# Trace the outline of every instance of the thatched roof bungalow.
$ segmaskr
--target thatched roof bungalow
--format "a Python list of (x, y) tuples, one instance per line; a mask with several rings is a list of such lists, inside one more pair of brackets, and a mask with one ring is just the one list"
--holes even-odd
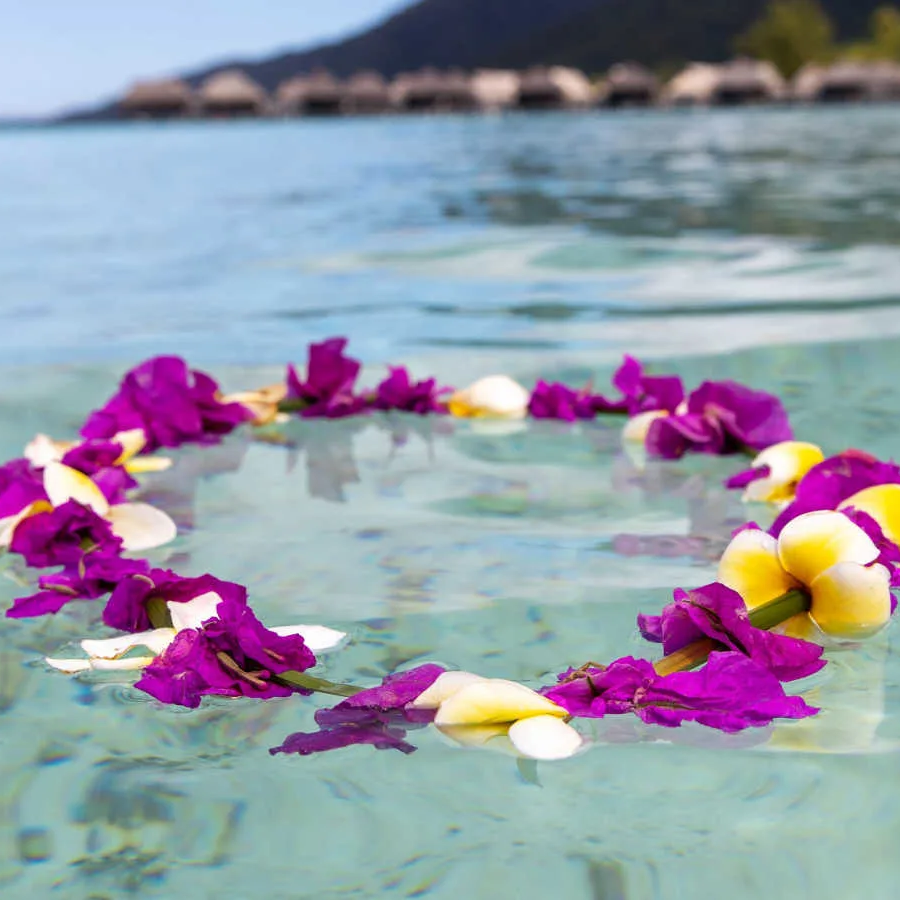
[(468, 82), (476, 104), (479, 110), (489, 112), (512, 108), (517, 102), (520, 80), (519, 76), (516, 72), (509, 70), (496, 70), (483, 69), (475, 71)]
[(389, 88), (386, 81), (379, 73), (371, 71), (365, 71), (356, 74), (345, 82), (343, 102), (345, 111), (354, 114), (372, 114), (388, 111), (392, 105)]
[(668, 82), (663, 91), (663, 99), (666, 104), (677, 106), (693, 106), (709, 104), (717, 85), (719, 77), (718, 66), (702, 63), (691, 63)]
[(456, 111), (469, 110), (475, 108), (475, 98), (470, 87), (468, 78), (461, 72), (456, 70), (444, 73), (431, 68), (426, 68), (418, 72), (399, 75), (391, 86), (391, 94), (393, 102), (399, 109), (409, 111)]
[(584, 74), (578, 70), (559, 66), (551, 67), (533, 67), (522, 74), (515, 105), (521, 109), (544, 109), (583, 108), (589, 106), (593, 99), (593, 90), (590, 82)]
[(264, 89), (243, 72), (235, 69), (219, 71), (210, 76), (201, 84), (198, 94), (200, 110), (207, 116), (220, 117), (255, 116), (262, 115), (267, 111), (268, 99)]
[(157, 80), (136, 82), (119, 102), (119, 108), (122, 114), (128, 117), (143, 118), (170, 118), (186, 116), (191, 113), (194, 107), (193, 91), (185, 81), (178, 79), (161, 79)]
[(335, 115), (342, 112), (345, 93), (343, 87), (333, 75), (326, 71), (321, 70), (308, 75), (295, 76), (281, 83), (276, 91), (275, 108), (281, 115)]
[(796, 76), (792, 85), (792, 98), (802, 102), (865, 102), (900, 99), (900, 65), (890, 62), (861, 62), (845, 61), (826, 67), (811, 64), (803, 67)]
[(713, 104), (730, 106), (779, 101), (787, 94), (785, 81), (772, 62), (741, 58), (732, 61), (718, 67), (718, 79), (710, 99)]
[(598, 95), (600, 105), (611, 108), (642, 106), (649, 106), (655, 102), (659, 89), (658, 79), (647, 69), (635, 63), (628, 62), (616, 64), (610, 68)]

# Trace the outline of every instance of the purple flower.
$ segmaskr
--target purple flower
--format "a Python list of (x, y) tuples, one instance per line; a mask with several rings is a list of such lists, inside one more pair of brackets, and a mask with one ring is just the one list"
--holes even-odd
[(357, 414), (364, 408), (364, 400), (354, 395), (355, 382), (361, 367), (358, 361), (344, 355), (347, 338), (334, 338), (309, 346), (306, 380), (302, 382), (294, 365), (288, 365), (286, 404), (295, 407), (301, 416), (336, 418)]
[(117, 584), (103, 612), (103, 622), (110, 627), (133, 634), (154, 628), (148, 613), (148, 605), (152, 600), (159, 603), (188, 602), (205, 593), (212, 592), (236, 606), (247, 606), (247, 589), (236, 583), (224, 581), (207, 574), (191, 578), (185, 578), (169, 570), (153, 569), (122, 580)]
[(117, 464), (118, 459), (122, 456), (123, 448), (118, 442), (97, 439), (84, 441), (67, 452), (62, 459), (62, 463), (89, 476), (101, 490), (110, 504), (125, 502), (127, 490), (137, 487), (139, 483), (127, 471), (125, 467)]
[(33, 467), (27, 459), (19, 458), (0, 466), (0, 519), (16, 515), (32, 503), (41, 500), (48, 500), (43, 485), (42, 473)]
[(684, 399), (684, 389), (680, 378), (676, 376), (649, 376), (644, 374), (643, 367), (639, 361), (626, 355), (622, 364), (613, 377), (612, 383), (623, 395), (623, 400), (611, 404), (619, 410), (633, 416), (643, 412), (658, 410), (674, 412)]
[(772, 673), (781, 681), (790, 681), (806, 677), (820, 670), (826, 663), (822, 658), (823, 648), (815, 644), (757, 628), (751, 624), (746, 606), (738, 593), (719, 583), (713, 583), (690, 591), (678, 589), (674, 593), (674, 602), (665, 607), (659, 616), (638, 615), (638, 625), (645, 639), (661, 643), (667, 655), (705, 637), (713, 639), (720, 648), (744, 654)]
[(279, 674), (291, 671), (302, 672), (316, 664), (316, 658), (299, 635), (281, 636), (263, 626), (249, 607), (231, 598), (218, 603), (216, 618), (209, 619), (198, 629), (186, 629), (179, 632), (169, 647), (146, 668), (136, 686), (162, 702), (196, 708), (204, 695), (266, 699), (290, 696), (296, 689), (272, 679)]
[(769, 532), (777, 537), (788, 522), (805, 513), (820, 510), (835, 510), (844, 501), (863, 489), (877, 485), (900, 483), (900, 468), (894, 462), (883, 462), (868, 454), (857, 450), (849, 450), (828, 458), (808, 471), (797, 485), (794, 500), (777, 518)]
[(686, 412), (658, 418), (650, 426), (646, 440), (647, 451), (652, 455), (668, 459), (680, 458), (687, 451), (715, 454), (725, 454), (751, 450), (760, 451), (773, 444), (792, 439), (792, 433), (786, 412), (778, 397), (730, 381), (708, 382), (701, 384), (688, 398)]
[(5, 613), (8, 618), (23, 618), (55, 613), (71, 601), (81, 599), (95, 599), (113, 590), (120, 581), (149, 570), (149, 565), (143, 560), (134, 560), (87, 552), (77, 563), (65, 567), (62, 572), (39, 577), (40, 591), (28, 597), (16, 599), (13, 606)]
[(188, 442), (213, 443), (239, 425), (253, 418), (253, 413), (240, 403), (220, 403), (218, 385), (209, 375), (190, 369), (182, 358), (171, 356), (159, 356), (146, 361), (127, 373), (120, 384), (119, 390), (103, 408), (92, 413), (80, 432), (84, 438), (109, 439), (119, 432), (141, 428), (148, 439), (143, 451), (148, 453), (161, 447), (176, 447)]
[(440, 399), (443, 394), (452, 393), (452, 387), (439, 388), (435, 378), (414, 382), (406, 368), (402, 366), (389, 366), (389, 376), (378, 384), (375, 390), (375, 396), (371, 403), (374, 409), (385, 411), (392, 410), (415, 413), (421, 415), (446, 413), (446, 408)]
[(29, 566), (41, 568), (78, 563), (87, 551), (106, 556), (116, 556), (121, 552), (122, 540), (113, 534), (110, 524), (91, 509), (74, 501), (69, 501), (50, 511), (40, 512), (26, 518), (18, 524), (14, 531), (10, 545), (11, 552), (21, 554)]
[[(597, 413), (595, 399), (587, 390), (577, 391), (561, 383), (548, 383), (539, 379), (532, 392), (527, 411), (535, 419), (553, 419), (571, 422), (582, 419), (594, 419)], [(602, 403), (607, 403), (601, 398)]]
[(771, 468), (767, 465), (762, 465), (757, 467), (753, 467), (730, 476), (724, 483), (725, 488), (734, 490), (742, 489), (755, 482), (769, 477), (771, 473)]
[(270, 753), (292, 753), (303, 755), (337, 749), (357, 744), (370, 744), (379, 749), (397, 749), (405, 753), (412, 753), (416, 748), (404, 740), (408, 731), (433, 721), (435, 710), (407, 709), (408, 705), (433, 684), (444, 669), (434, 664), (425, 664), (405, 672), (387, 676), (380, 686), (361, 691), (332, 708), (318, 710), (314, 717), (321, 730), (317, 732), (292, 734), (278, 747), (271, 749)]
[(576, 716), (600, 718), (612, 714), (633, 713), (649, 724), (676, 727), (687, 721), (693, 721), (729, 733), (770, 724), (776, 718), (805, 718), (819, 711), (807, 705), (802, 698), (786, 695), (777, 677), (748, 656), (735, 652), (714, 652), (701, 669), (659, 676), (649, 661), (628, 657), (617, 660), (604, 669), (592, 668), (583, 673), (570, 671), (561, 676), (561, 683), (543, 691), (544, 695)]

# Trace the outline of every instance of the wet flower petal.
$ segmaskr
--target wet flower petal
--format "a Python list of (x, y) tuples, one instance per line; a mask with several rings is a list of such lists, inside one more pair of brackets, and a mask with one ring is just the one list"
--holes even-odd
[(865, 566), (855, 562), (844, 561), (837, 563), (820, 574), (810, 585), (812, 600), (810, 616), (823, 632), (831, 637), (854, 640), (871, 636), (887, 624), (891, 615), (890, 575), (887, 569), (880, 565)]
[(753, 460), (752, 469), (758, 469), (764, 467), (768, 468), (768, 475), (747, 484), (743, 500), (750, 502), (765, 502), (780, 503), (792, 501), (795, 496), (797, 486), (805, 475), (825, 458), (819, 446), (810, 443), (797, 441), (784, 441), (766, 448)]
[(300, 635), (309, 649), (314, 653), (324, 652), (337, 648), (347, 637), (347, 633), (322, 625), (296, 625), (292, 626), (276, 626), (269, 629), (280, 636)]
[(806, 514), (791, 521), (780, 534), (778, 540), (778, 557), (784, 569), (804, 584), (810, 585), (817, 576), (839, 562), (871, 563), (880, 555), (875, 545), (865, 532), (843, 515), (837, 512), (819, 511)]
[(90, 508), (99, 515), (105, 516), (110, 508), (107, 499), (90, 477), (75, 469), (58, 462), (51, 462), (44, 468), (44, 488), (50, 501), (55, 508), (71, 500)]
[(458, 417), (511, 418), (523, 418), (526, 414), (530, 396), (524, 388), (506, 375), (495, 375), (480, 379), (468, 387), (452, 394), (448, 401), (448, 407), (451, 414)]
[(758, 529), (744, 529), (736, 534), (721, 557), (717, 575), (717, 580), (738, 593), (750, 610), (802, 585), (786, 571), (779, 560), (777, 539)]
[(174, 638), (176, 633), (175, 629), (169, 628), (159, 628), (136, 634), (124, 635), (106, 639), (86, 639), (81, 641), (81, 646), (85, 653), (90, 657), (102, 659), (115, 659), (137, 647), (143, 647), (152, 651), (153, 655), (158, 655), (164, 651)]
[(566, 710), (524, 685), (501, 679), (489, 679), (485, 681), (470, 684), (460, 689), (441, 704), (435, 717), (435, 725), (499, 724), (543, 714), (565, 718)]
[(622, 437), (626, 441), (644, 444), (652, 424), (658, 419), (666, 417), (671, 414), (664, 410), (652, 410), (639, 413), (628, 420), (623, 428)]
[(168, 600), (167, 605), (172, 622), (172, 627), (177, 631), (188, 629), (199, 629), (205, 622), (216, 618), (218, 607), (222, 600), (222, 596), (212, 590), (198, 595), (192, 599), (179, 602)]
[(171, 518), (164, 512), (145, 503), (134, 502), (117, 504), (109, 508), (107, 518), (111, 525), (114, 534), (122, 540), (124, 551), (141, 551), (161, 546), (174, 540), (177, 535), (177, 527)]
[(850, 508), (858, 510), (872, 517), (878, 524), (886, 537), (896, 545), (900, 546), (900, 484), (884, 484), (869, 487), (857, 492), (839, 504), (838, 509), (843, 510)]
[(580, 734), (570, 725), (555, 716), (547, 715), (540, 715), (517, 721), (509, 728), (508, 737), (516, 751), (523, 756), (534, 759), (548, 761), (565, 759), (572, 756), (582, 748), (584, 742)]
[(412, 702), (411, 707), (422, 709), (436, 709), (451, 696), (463, 688), (474, 683), (486, 681), (484, 677), (465, 671), (445, 671), (425, 690), (416, 698)]

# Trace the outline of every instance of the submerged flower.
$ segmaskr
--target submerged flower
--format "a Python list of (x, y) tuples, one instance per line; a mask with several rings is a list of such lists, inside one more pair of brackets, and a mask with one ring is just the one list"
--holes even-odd
[(516, 419), (524, 418), (528, 409), (530, 396), (524, 388), (506, 375), (495, 375), (482, 378), (467, 387), (452, 394), (448, 401), (448, 409), (452, 415), (461, 418)]
[(744, 489), (743, 499), (747, 502), (789, 503), (794, 500), (798, 486), (806, 474), (824, 460), (824, 454), (818, 446), (810, 443), (797, 441), (783, 441), (767, 448), (754, 459), (750, 469), (732, 476), (724, 484), (729, 489)]
[(659, 616), (638, 615), (638, 624), (643, 636), (649, 640), (661, 643), (665, 654), (671, 654), (698, 640), (709, 638), (715, 642), (717, 648), (742, 653), (773, 673), (781, 681), (789, 681), (807, 677), (825, 666), (822, 646), (755, 627), (751, 623), (746, 605), (739, 594), (718, 582), (689, 591), (679, 589), (674, 592), (674, 602), (665, 607)]
[(688, 398), (684, 408), (670, 415), (656, 416), (649, 424), (644, 441), (650, 455), (668, 459), (678, 459), (688, 451), (712, 454), (726, 454), (750, 450), (761, 451), (775, 443), (791, 440), (792, 433), (785, 410), (777, 397), (730, 381), (703, 382)]
[(100, 409), (91, 414), (81, 431), (84, 438), (109, 439), (122, 432), (140, 428), (146, 436), (146, 451), (150, 452), (160, 447), (176, 447), (188, 442), (211, 443), (253, 417), (253, 413), (241, 404), (222, 402), (217, 383), (209, 376), (199, 371), (191, 370), (182, 358), (171, 356), (159, 356), (146, 361), (128, 372), (120, 384), (119, 391)]
[(383, 411), (398, 411), (415, 413), (421, 415), (446, 412), (446, 407), (440, 396), (452, 392), (452, 388), (440, 388), (434, 378), (414, 382), (408, 370), (402, 366), (389, 366), (389, 375), (375, 387), (375, 395), (371, 402), (372, 408)]
[(753, 659), (738, 652), (713, 652), (703, 667), (693, 671), (682, 671), (660, 676), (649, 661), (627, 657), (614, 661), (604, 668), (591, 668), (583, 672), (562, 674), (559, 684), (544, 690), (544, 695), (567, 710), (572, 716), (598, 718), (613, 714), (633, 713), (648, 724), (676, 727), (686, 722), (694, 722), (729, 733), (770, 724), (776, 718), (802, 718), (815, 714), (816, 709), (807, 705), (802, 698), (786, 695), (777, 677)]
[(854, 639), (865, 637), (881, 629), (891, 616), (890, 572), (876, 562), (881, 553), (867, 533), (842, 513), (821, 511), (802, 515), (788, 523), (777, 538), (763, 531), (751, 528), (739, 531), (725, 550), (719, 565), (718, 580), (739, 593), (750, 611), (794, 589), (809, 593), (811, 603), (809, 615), (822, 632), (832, 637)]
[(309, 346), (306, 379), (302, 381), (294, 365), (289, 365), (287, 371), (285, 405), (295, 410), (303, 417), (318, 417), (337, 418), (359, 413), (364, 408), (364, 401), (354, 394), (355, 383), (362, 365), (358, 361), (343, 354), (348, 340), (344, 338), (333, 338), (320, 343), (314, 343)]

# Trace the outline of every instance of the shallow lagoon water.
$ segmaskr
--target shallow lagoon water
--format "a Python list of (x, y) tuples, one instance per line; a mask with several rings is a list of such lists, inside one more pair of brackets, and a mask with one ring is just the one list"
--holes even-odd
[[(900, 114), (888, 107), (868, 109), (243, 123), (12, 131), (0, 134), (0, 351), (0, 451), (11, 458), (38, 429), (64, 438), (109, 394), (123, 369), (152, 353), (178, 351), (234, 388), (269, 382), (314, 339), (347, 333), (371, 383), (395, 360), (452, 384), (494, 371), (605, 383), (624, 351), (695, 383), (707, 377), (735, 377), (783, 395), (798, 433), (834, 451), (853, 444), (887, 457), (897, 452)], [(574, 760), (522, 772), (507, 756), (460, 750), (432, 731), (413, 732), (411, 756), (363, 747), (308, 759), (267, 754), (291, 732), (311, 729), (318, 699), (210, 703), (198, 712), (164, 709), (131, 688), (96, 677), (76, 681), (47, 672), (39, 659), (98, 629), (98, 606), (86, 602), (43, 622), (7, 622), (0, 631), (0, 882), (4, 897), (403, 897), (705, 898), (896, 897), (900, 674), (894, 626), (872, 644), (832, 654), (833, 664), (801, 688), (824, 712), (809, 722), (729, 737), (698, 727), (668, 731), (614, 718), (585, 729), (596, 744)], [(666, 602), (672, 588), (708, 582), (729, 533), (749, 512), (719, 486), (736, 462), (704, 459), (642, 466), (622, 452), (615, 423), (574, 428), (541, 422), (504, 435), (453, 422), (374, 418), (359, 421), (291, 423), (275, 441), (236, 435), (214, 450), (180, 450), (174, 470), (147, 480), (146, 494), (180, 521), (182, 536), (155, 558), (188, 574), (207, 571), (246, 583), (266, 623), (321, 622), (350, 631), (352, 642), (323, 663), (326, 677), (372, 684), (398, 667), (429, 660), (536, 684), (570, 664), (642, 651), (633, 618)], [(0, 587), (3, 603), (25, 592), (32, 574), (7, 558)]]

